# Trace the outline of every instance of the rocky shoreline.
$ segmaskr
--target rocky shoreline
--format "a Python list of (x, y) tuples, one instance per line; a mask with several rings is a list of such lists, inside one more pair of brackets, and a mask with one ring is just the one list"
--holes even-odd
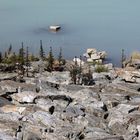
[[(95, 71), (97, 66), (95, 65), (90, 67), (90, 72), (92, 76), (92, 84), (88, 85), (81, 84), (77, 81), (74, 85), (68, 68), (73, 62), (68, 61), (65, 66), (65, 71), (61, 72), (56, 71), (50, 72), (45, 71), (40, 65), (40, 71), (33, 74), (33, 70), (36, 71), (38, 64), (32, 64), (29, 70), (29, 76), (23, 76), (21, 81), (18, 72), (12, 72), (8, 73), (4, 72), (0, 72), (0, 139), (5, 140), (83, 140), (139, 140), (140, 138), (140, 107), (139, 109), (140, 101), (140, 70), (133, 67), (116, 68), (111, 64), (105, 64), (104, 67), (106, 67), (108, 71), (98, 73)], [(82, 64), (82, 70), (86, 72), (89, 70), (86, 64)]]

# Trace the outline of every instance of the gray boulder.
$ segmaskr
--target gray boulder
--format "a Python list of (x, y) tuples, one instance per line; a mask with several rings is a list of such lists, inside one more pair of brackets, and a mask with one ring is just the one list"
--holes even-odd
[(134, 112), (132, 111), (138, 110), (138, 106), (129, 105), (125, 104), (120, 104), (116, 107), (112, 108), (109, 112), (108, 123), (108, 127), (112, 130), (113, 134), (118, 134), (122, 135), (126, 133), (127, 131), (128, 125), (129, 125), (128, 121), (129, 123), (129, 118), (127, 116), (128, 114)]

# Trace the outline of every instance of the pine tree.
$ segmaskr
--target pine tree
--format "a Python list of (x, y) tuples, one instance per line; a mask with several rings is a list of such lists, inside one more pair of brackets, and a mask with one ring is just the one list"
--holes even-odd
[(82, 72), (82, 56), (80, 54), (80, 67), (79, 65), (80, 75)]
[(2, 57), (2, 53), (0, 51), (0, 64), (2, 62), (3, 58)]
[(60, 51), (58, 57), (59, 66), (64, 65), (65, 65), (66, 62), (62, 55), (62, 48), (60, 46)]
[(48, 70), (51, 72), (53, 69), (54, 57), (52, 51), (52, 47), (50, 47), (50, 50), (48, 58)]
[(75, 66), (77, 66), (77, 56), (75, 56)]
[(75, 65), (70, 69), (70, 73), (73, 83), (76, 84), (76, 80), (77, 72), (77, 67)]
[(29, 63), (29, 55), (28, 46), (26, 49), (26, 67)]
[(58, 58), (59, 64), (60, 66), (62, 63), (62, 48), (60, 46), (60, 50)]
[[(77, 56), (75, 56), (75, 62), (71, 69), (70, 68), (70, 73), (72, 80), (74, 84), (79, 84), (80, 83), (80, 79), (82, 75), (82, 66), (81, 61), (80, 61), (80, 65), (78, 65), (77, 60)], [(81, 60), (82, 60), (82, 56), (80, 56), (80, 60)]]
[(121, 58), (122, 56), (121, 60), (122, 68), (124, 68), (124, 62), (126, 58), (125, 59), (124, 49), (122, 49), (122, 54)]
[(40, 57), (43, 61), (45, 58), (45, 54), (42, 43), (42, 40), (40, 40)]
[(24, 67), (25, 61), (24, 57), (25, 55), (23, 41), (21, 45), (23, 46), (19, 49), (19, 53), (18, 60), (20, 64), (19, 70), (20, 69), (22, 71), (22, 75), (24, 75)]
[(25, 61), (24, 60), (24, 54), (25, 56), (23, 41), (21, 45), (23, 46), (19, 49), (19, 63), (22, 65), (24, 65)]
[(28, 68), (30, 64), (29, 63), (29, 55), (28, 46), (26, 49), (26, 63), (27, 71), (26, 69), (27, 75), (28, 78)]
[(10, 44), (8, 51), (8, 55), (10, 55), (12, 51), (12, 44)]

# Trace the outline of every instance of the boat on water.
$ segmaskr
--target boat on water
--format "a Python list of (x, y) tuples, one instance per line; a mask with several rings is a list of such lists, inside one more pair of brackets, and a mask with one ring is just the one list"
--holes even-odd
[(51, 25), (50, 27), (49, 25), (49, 29), (52, 31), (56, 31), (55, 32), (61, 29), (61, 26), (57, 25)]

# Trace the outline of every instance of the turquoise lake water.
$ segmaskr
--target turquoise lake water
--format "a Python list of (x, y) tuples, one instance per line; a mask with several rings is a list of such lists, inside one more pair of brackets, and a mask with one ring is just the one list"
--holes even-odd
[[(47, 52), (51, 45), (56, 56), (60, 47), (62, 47), (65, 58), (73, 58), (75, 55), (78, 56), (82, 54), (86, 51), (86, 48), (96, 48), (99, 50), (104, 50), (108, 52), (108, 58), (114, 63), (118, 64), (120, 60), (121, 49), (124, 49), (127, 55), (129, 55), (131, 51), (136, 50), (140, 51), (140, 0), (131, 1), (133, 0), (23, 0), (25, 1), (17, 0), (0, 0), (0, 47), (1, 51), (5, 50), (11, 42), (14, 49), (18, 50), (22, 41), (24, 42), (25, 46), (29, 46), (30, 50), (34, 53), (38, 53), (39, 47), (39, 40), (42, 40), (44, 48)], [(56, 33), (49, 32), (48, 29), (49, 25), (59, 24), (63, 29)]]

